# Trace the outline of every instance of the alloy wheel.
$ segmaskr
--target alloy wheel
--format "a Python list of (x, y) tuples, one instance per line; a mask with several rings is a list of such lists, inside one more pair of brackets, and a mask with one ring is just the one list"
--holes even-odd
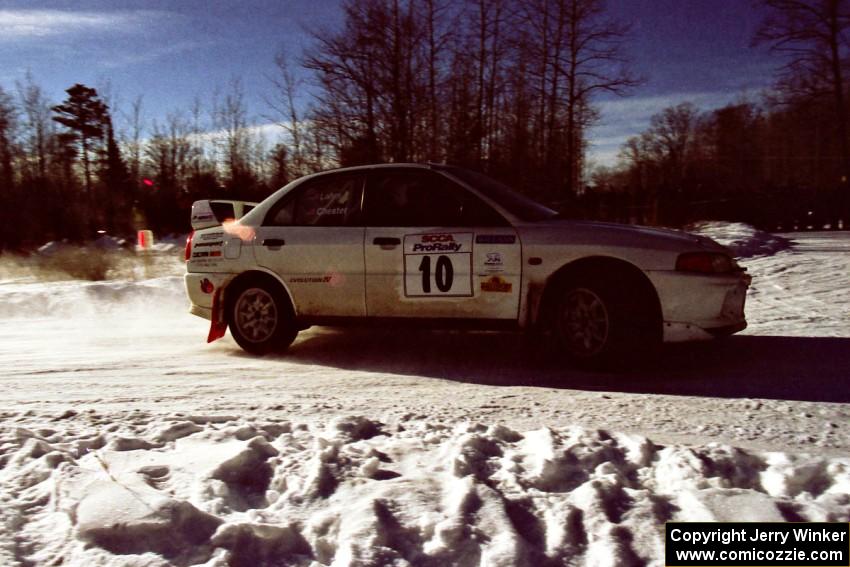
[(274, 299), (266, 290), (259, 288), (250, 288), (243, 291), (239, 297), (234, 308), (235, 324), (239, 333), (247, 340), (254, 343), (261, 343), (269, 340), (274, 336), (278, 323), (278, 312)]
[(568, 291), (561, 306), (559, 321), (560, 331), (568, 349), (574, 355), (584, 358), (595, 356), (603, 350), (608, 340), (610, 328), (610, 318), (605, 303), (597, 293), (587, 288), (575, 288)]

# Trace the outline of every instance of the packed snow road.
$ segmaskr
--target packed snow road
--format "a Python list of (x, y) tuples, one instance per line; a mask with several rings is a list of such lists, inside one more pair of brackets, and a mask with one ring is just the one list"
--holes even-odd
[(567, 368), (538, 349), (523, 346), (516, 336), (491, 333), (421, 332), (314, 328), (302, 333), (286, 355), (258, 358), (243, 354), (230, 337), (205, 345), (206, 322), (187, 313), (179, 276), (130, 283), (32, 282), (22, 277), (0, 285), (0, 410), (11, 420), (51, 419), (68, 411), (176, 413), (194, 414), (216, 412), (267, 417), (329, 418), (334, 415), (362, 414), (390, 420), (413, 414), (435, 419), (499, 421), (516, 428), (571, 424), (651, 435), (656, 441), (720, 441), (761, 449), (848, 453), (850, 447), (850, 295), (850, 236), (845, 233), (795, 233), (791, 249), (743, 261), (754, 277), (747, 308), (750, 329), (725, 341), (668, 348), (655, 368), (617, 374), (588, 373)]
[(19, 268), (0, 272), (0, 564), (93, 566), (438, 565), (663, 565), (663, 524), (667, 521), (850, 521), (850, 234), (790, 234), (791, 244), (740, 226), (706, 227), (738, 248), (755, 280), (748, 299), (749, 330), (724, 342), (668, 348), (656, 367), (614, 375), (578, 372), (505, 334), (312, 329), (304, 333), (285, 356), (260, 358), (244, 355), (230, 338), (206, 346), (206, 323), (186, 313), (181, 278), (176, 275), (138, 281), (40, 281)]

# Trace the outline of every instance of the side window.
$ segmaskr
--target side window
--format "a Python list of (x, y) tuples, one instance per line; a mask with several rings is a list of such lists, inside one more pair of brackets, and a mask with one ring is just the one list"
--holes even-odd
[(429, 171), (379, 171), (372, 173), (366, 192), (365, 207), (366, 223), (370, 226), (422, 227), (429, 226), (486, 226), (507, 224), (501, 216), (466, 190), (442, 176)]
[(348, 176), (334, 175), (313, 180), (298, 188), (291, 194), (284, 197), (268, 212), (264, 224), (272, 226), (347, 226), (356, 225), (359, 218), (362, 186), (362, 176)]
[(465, 197), (463, 213), (462, 214), (463, 226), (490, 227), (508, 226), (509, 224), (506, 219), (489, 205), (473, 194), (462, 188)]

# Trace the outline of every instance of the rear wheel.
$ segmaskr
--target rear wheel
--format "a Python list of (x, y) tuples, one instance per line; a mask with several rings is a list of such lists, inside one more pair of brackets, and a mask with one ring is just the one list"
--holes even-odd
[(237, 282), (232, 289), (228, 289), (228, 322), (233, 337), (244, 350), (256, 354), (264, 354), (274, 351), (283, 351), (293, 342), (298, 332), (291, 307), (280, 286), (261, 280), (250, 280), (243, 282)]

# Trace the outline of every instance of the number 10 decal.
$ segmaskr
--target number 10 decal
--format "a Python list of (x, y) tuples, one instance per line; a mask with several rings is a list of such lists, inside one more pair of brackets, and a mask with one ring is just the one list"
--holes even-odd
[(440, 233), (428, 234), (406, 235), (404, 241), (404, 291), (406, 297), (473, 297), (471, 279), (472, 233)]
[[(453, 283), (454, 271), (451, 261), (447, 255), (442, 255), (437, 258), (435, 274), (436, 286), (439, 291), (445, 293), (450, 291)], [(419, 269), (422, 273), (422, 288), (425, 293), (431, 293), (431, 256), (426, 255), (422, 257)]]

